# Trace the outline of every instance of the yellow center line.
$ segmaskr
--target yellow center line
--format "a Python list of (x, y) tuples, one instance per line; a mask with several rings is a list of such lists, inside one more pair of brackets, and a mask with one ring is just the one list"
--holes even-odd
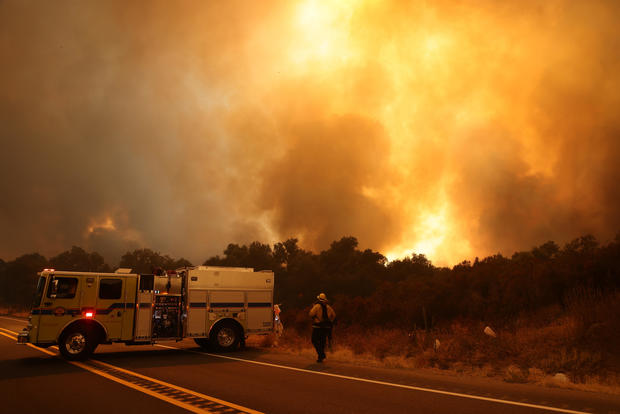
[[(14, 335), (12, 335), (2, 332), (0, 332), (0, 335), (2, 335), (9, 338), (14, 340), (18, 338)], [(0, 328), (0, 329), (5, 330), (1, 328)]]
[(113, 376), (97, 369), (76, 361), (67, 361), (71, 364), (116, 382), (151, 396), (162, 400), (190, 411), (201, 414), (206, 413), (211, 413), (211, 411), (202, 409), (180, 401), (173, 399), (161, 394), (152, 391), (145, 388)]
[[(0, 330), (5, 331), (11, 333), (9, 334), (8, 334), (4, 332), (0, 332), (0, 334), (13, 340), (17, 340), (17, 333), (13, 331), (7, 330), (9, 329), (0, 328)], [(42, 348), (37, 347), (29, 343), (26, 343), (26, 345), (41, 352), (45, 353), (52, 356), (57, 356), (57, 354)]]
[[(128, 370), (97, 360), (90, 360), (90, 362), (95, 364), (155, 383), (187, 394), (249, 414), (263, 414), (263, 413), (232, 403), (172, 384)], [(213, 412), (166, 396), (125, 380), (116, 377), (92, 366), (76, 361), (65, 361), (80, 368), (151, 396), (162, 400), (185, 409), (192, 412), (201, 414)], [(0, 334), (11, 339), (16, 340), (18, 333), (7, 329), (0, 328), (4, 332), (0, 332)], [(58, 354), (35, 346), (27, 342), (27, 346), (52, 356), (58, 356)], [(9, 332), (10, 334), (4, 333)]]
[(117, 370), (131, 375), (157, 383), (186, 393), (218, 403), (251, 414), (262, 414), (262, 413), (239, 405), (199, 393), (195, 391), (178, 386), (150, 377), (112, 365), (99, 360), (90, 360), (93, 362), (102, 366)]

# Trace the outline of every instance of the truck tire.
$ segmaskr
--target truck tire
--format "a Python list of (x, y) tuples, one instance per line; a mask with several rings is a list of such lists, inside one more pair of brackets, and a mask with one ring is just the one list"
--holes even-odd
[(58, 348), (63, 357), (68, 360), (82, 360), (88, 358), (94, 351), (98, 344), (95, 339), (95, 336), (86, 327), (78, 326), (69, 329), (62, 334), (59, 340)]
[(218, 324), (211, 332), (209, 336), (209, 341), (212, 349), (221, 352), (225, 352), (235, 350), (241, 341), (241, 334), (238, 328), (231, 323), (223, 322), (225, 323)]
[(210, 344), (208, 338), (195, 338), (194, 340), (196, 344), (202, 348), (202, 350), (206, 351), (210, 350)]

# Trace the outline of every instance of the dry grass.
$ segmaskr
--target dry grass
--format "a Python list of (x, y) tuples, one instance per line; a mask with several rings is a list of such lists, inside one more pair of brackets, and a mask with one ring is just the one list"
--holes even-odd
[[(549, 386), (620, 394), (620, 373), (609, 370), (601, 372), (594, 369), (602, 363), (600, 354), (587, 351), (570, 352), (563, 350), (558, 351), (548, 345), (558, 343), (556, 336), (542, 349), (543, 339), (531, 331), (512, 333), (499, 331), (496, 339), (477, 334), (474, 329), (467, 329), (460, 322), (452, 331), (417, 333), (414, 338), (405, 332), (392, 330), (375, 330), (372, 337), (349, 332), (335, 332), (334, 336), (338, 338), (328, 356), (331, 361), (349, 363), (366, 366), (411, 369), (433, 369), (475, 376), (499, 378), (512, 383), (533, 383)], [(301, 335), (293, 331), (285, 331), (277, 346), (278, 350), (313, 359), (316, 353), (310, 344), (309, 333)], [(430, 337), (439, 339), (441, 344), (437, 350), (427, 341)], [(555, 327), (554, 329), (542, 329), (548, 333), (567, 329)], [(529, 360), (532, 365), (516, 362)], [(568, 380), (562, 382), (562, 375)]]
[[(431, 368), (487, 377), (498, 377), (510, 382), (527, 382), (562, 387), (568, 387), (615, 393), (620, 393), (620, 320), (620, 295), (616, 294), (603, 297), (587, 293), (569, 302), (568, 312), (555, 308), (546, 309), (536, 314), (514, 321), (511, 326), (491, 326), (497, 334), (496, 338), (485, 335), (483, 331), (486, 325), (478, 321), (455, 321), (448, 325), (427, 331), (421, 330), (411, 331), (375, 328), (367, 330), (357, 328), (335, 329), (333, 352), (329, 355), (330, 360), (376, 366), (407, 368)], [(312, 358), (314, 352), (309, 340), (309, 327), (302, 330), (288, 329), (280, 339), (278, 348)]]

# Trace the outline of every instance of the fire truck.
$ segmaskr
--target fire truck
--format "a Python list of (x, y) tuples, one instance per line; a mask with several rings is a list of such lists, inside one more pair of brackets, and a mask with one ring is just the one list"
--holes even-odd
[(60, 353), (69, 360), (84, 359), (91, 355), (99, 344), (121, 342), (130, 345), (152, 344), (163, 341), (178, 341), (190, 337), (202, 348), (218, 351), (232, 350), (243, 345), (248, 334), (267, 334), (273, 331), (273, 298), (274, 274), (270, 271), (255, 271), (251, 268), (198, 266), (183, 268), (158, 274), (138, 274), (122, 268), (113, 273), (74, 272), (45, 269), (40, 273), (28, 326), (18, 336), (18, 344), (31, 343), (40, 347), (58, 346)]

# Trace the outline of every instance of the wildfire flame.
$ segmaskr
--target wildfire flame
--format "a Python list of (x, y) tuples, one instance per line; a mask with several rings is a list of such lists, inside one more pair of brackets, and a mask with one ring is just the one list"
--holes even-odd
[(115, 223), (111, 217), (106, 217), (101, 220), (93, 220), (87, 229), (87, 234), (91, 234), (98, 230), (117, 230)]

